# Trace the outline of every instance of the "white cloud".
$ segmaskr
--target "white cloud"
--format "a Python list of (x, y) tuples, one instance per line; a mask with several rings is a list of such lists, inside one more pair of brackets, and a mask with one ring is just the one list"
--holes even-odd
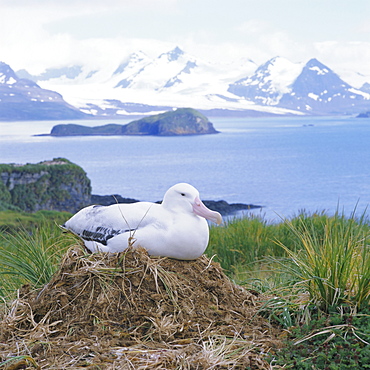
[[(348, 82), (358, 86), (359, 87), (366, 81), (370, 82), (370, 63), (367, 62), (370, 60), (370, 42), (350, 42), (328, 41), (326, 42), (314, 43), (315, 57), (325, 64), (326, 64)], [(361, 74), (354, 77), (354, 72)]]
[[(13, 69), (27, 68), (31, 73), (39, 73), (48, 67), (85, 63), (89, 63), (92, 69), (104, 65), (111, 65), (111, 69), (130, 53), (140, 49), (152, 56), (178, 45), (188, 52), (207, 60), (224, 62), (247, 57), (260, 64), (275, 56), (285, 57), (294, 62), (305, 62), (310, 58), (315, 57), (334, 70), (355, 70), (365, 75), (370, 75), (370, 43), (365, 41), (349, 42), (348, 38), (368, 33), (370, 22), (359, 19), (358, 26), (346, 40), (325, 41), (325, 30), (330, 28), (330, 18), (326, 18), (327, 24), (314, 23), (315, 31), (309, 40), (306, 31), (303, 37), (289, 22), (289, 18), (297, 28), (296, 14), (283, 15), (281, 8), (276, 6), (274, 18), (274, 2), (270, 1), (269, 18), (255, 13), (248, 15), (253, 8), (250, 0), (230, 0), (226, 8), (225, 2), (222, 6), (216, 2), (191, 0), (122, 0), (0, 0), (2, 19), (0, 26), (0, 60), (10, 64)], [(216, 13), (228, 10), (227, 17)], [(315, 36), (320, 33), (320, 42), (315, 42)], [(280, 14), (284, 19), (276, 22)], [(300, 16), (305, 9), (301, 8)], [(225, 18), (225, 23), (219, 21)]]
[(241, 24), (236, 26), (235, 29), (236, 31), (241, 33), (245, 35), (257, 35), (263, 33), (270, 32), (272, 28), (271, 24), (269, 22), (259, 19), (251, 19), (247, 21), (246, 21)]

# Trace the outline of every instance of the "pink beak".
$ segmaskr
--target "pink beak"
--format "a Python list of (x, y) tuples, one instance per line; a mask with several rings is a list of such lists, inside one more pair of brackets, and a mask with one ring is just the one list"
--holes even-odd
[(221, 214), (215, 211), (213, 211), (206, 207), (203, 203), (199, 198), (200, 197), (196, 197), (193, 205), (193, 209), (194, 213), (211, 221), (219, 225), (220, 224), (222, 223), (222, 218)]

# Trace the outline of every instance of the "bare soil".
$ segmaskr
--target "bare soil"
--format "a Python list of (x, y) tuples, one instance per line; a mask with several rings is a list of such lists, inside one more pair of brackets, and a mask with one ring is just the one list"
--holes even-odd
[(76, 245), (67, 252), (58, 271), (49, 283), (41, 289), (31, 291), (28, 285), (19, 290), (19, 296), (7, 309), (0, 324), (0, 361), (12, 360), (3, 365), (3, 369), (12, 370), (29, 368), (50, 369), (223, 369), (272, 369), (266, 361), (266, 354), (273, 352), (280, 347), (279, 330), (258, 314), (264, 298), (246, 290), (230, 281), (218, 264), (203, 256), (194, 261), (180, 261), (167, 258), (150, 258), (144, 249), (130, 249), (120, 254), (87, 254), (80, 245)]

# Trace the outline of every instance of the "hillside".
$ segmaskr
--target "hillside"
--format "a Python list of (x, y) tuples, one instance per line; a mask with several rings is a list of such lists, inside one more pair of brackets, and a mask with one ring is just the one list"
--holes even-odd
[(10, 66), (0, 61), (0, 121), (27, 120), (44, 120), (49, 119), (53, 120), (60, 119), (76, 119), (89, 117), (88, 115), (64, 101), (63, 97), (59, 93), (42, 88), (33, 81), (26, 79), (19, 78), (11, 68)]
[(24, 211), (31, 212), (42, 210), (48, 210), (65, 211), (73, 213), (90, 203), (91, 195), (91, 188), (90, 181), (81, 167), (78, 166), (63, 158), (58, 158), (51, 161), (46, 161), (35, 164), (18, 165), (10, 164), (0, 164), (0, 202), (11, 205)]
[(212, 134), (217, 133), (212, 124), (204, 115), (194, 109), (188, 108), (179, 108), (179, 109), (161, 114), (146, 117), (136, 121), (134, 121), (125, 126), (123, 131), (126, 136), (131, 134), (135, 135), (139, 134), (146, 135), (158, 135), (162, 136), (185, 135)]
[(188, 108), (179, 108), (179, 109), (148, 117), (143, 118), (139, 120), (133, 121), (125, 125), (111, 124), (100, 126), (90, 127), (74, 124), (61, 124), (53, 127), (50, 134), (52, 136), (75, 136), (98, 135), (148, 135), (165, 136), (213, 134), (218, 132), (214, 128), (212, 123), (203, 115), (194, 109)]
[(327, 115), (354, 114), (363, 110), (370, 106), (370, 94), (364, 90), (355, 88), (341, 79), (339, 75), (316, 59), (309, 60), (306, 64), (298, 63), (293, 63), (284, 58), (277, 57), (270, 60), (258, 68), (255, 73), (240, 80), (230, 85), (228, 91), (255, 103), (267, 106), (274, 106), (302, 112), (306, 114)]

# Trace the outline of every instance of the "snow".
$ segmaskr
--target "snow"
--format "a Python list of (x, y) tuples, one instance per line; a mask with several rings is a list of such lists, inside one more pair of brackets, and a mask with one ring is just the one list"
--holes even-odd
[(346, 69), (341, 69), (335, 72), (340, 76), (341, 80), (342, 79), (357, 89), (361, 88), (366, 82), (370, 82), (370, 75), (364, 75), (355, 71)]
[[(226, 91), (229, 85), (247, 73), (251, 73), (255, 68), (255, 64), (250, 61), (235, 62), (231, 64), (220, 64), (207, 62), (175, 49), (167, 53), (163, 53), (156, 58), (151, 58), (142, 52), (135, 53), (119, 63), (117, 67), (103, 69), (91, 75), (88, 70), (83, 68), (83, 72), (73, 80), (61, 77), (38, 82), (42, 88), (58, 91), (68, 103), (90, 112), (89, 103), (94, 104), (103, 109), (114, 108), (114, 104), (108, 103), (105, 99), (134, 103), (142, 103), (150, 105), (161, 105), (179, 107), (193, 107), (199, 109), (209, 109), (218, 108), (239, 110), (244, 109), (251, 109), (270, 112), (272, 108), (259, 106)], [(277, 111), (283, 114), (288, 110), (278, 109)], [(128, 112), (118, 111), (124, 114)]]
[(302, 71), (304, 64), (302, 63), (294, 63), (285, 58), (281, 57), (276, 57), (278, 58), (274, 58), (268, 68), (269, 75), (265, 77), (265, 82), (268, 81), (271, 83), (270, 88), (271, 91), (278, 91), (282, 94), (290, 92), (290, 87)]
[[(114, 109), (119, 114), (128, 115), (129, 113), (113, 101), (159, 106), (180, 107), (191, 107), (198, 109), (254, 110), (264, 112), (302, 114), (294, 110), (289, 110), (276, 107), (283, 95), (289, 94), (293, 97), (295, 93), (300, 96), (299, 91), (292, 91), (292, 86), (302, 71), (306, 64), (292, 62), (282, 57), (273, 58), (259, 68), (250, 60), (236, 61), (231, 65), (205, 61), (176, 48), (170, 51), (159, 54), (155, 57), (149, 56), (140, 50), (123, 59), (118, 59), (99, 69), (80, 66), (81, 72), (73, 78), (60, 77), (37, 82), (42, 88), (55, 91), (61, 94), (65, 101), (85, 111), (96, 115), (107, 109)], [(305, 96), (315, 101), (331, 101), (330, 95), (335, 96), (330, 88), (323, 91), (308, 87), (312, 91)], [(245, 94), (246, 98), (228, 92), (229, 86), (247, 87), (251, 95)], [(309, 68), (320, 77), (332, 72), (320, 64)], [(352, 95), (370, 99), (370, 94), (353, 89)], [(300, 110), (313, 110), (309, 105)], [(238, 94), (238, 90), (231, 90)], [(343, 85), (346, 90), (348, 85)]]
[(370, 99), (370, 94), (353, 88), (349, 88), (348, 91), (351, 93), (355, 93), (353, 94), (359, 95), (368, 100)]
[[(0, 73), (0, 83), (3, 84), (12, 85), (17, 82), (13, 77), (9, 77), (8, 79), (8, 76), (6, 74), (2, 73), (1, 75)], [(10, 85), (9, 87), (11, 87)]]
[(81, 108), (80, 110), (85, 113), (88, 114), (97, 115), (98, 113), (98, 111), (94, 109), (85, 109)]
[(313, 93), (309, 93), (308, 96), (309, 97), (312, 99), (317, 101), (319, 97), (319, 96)]
[(258, 98), (265, 104), (276, 105), (284, 94), (291, 92), (291, 86), (302, 71), (304, 64), (302, 63), (294, 63), (283, 57), (275, 57), (257, 69), (255, 73), (238, 82), (233, 86), (254, 86), (261, 91), (261, 95)]
[(6, 82), (6, 84), (11, 85), (12, 85), (17, 82), (13, 77), (10, 77)]
[(321, 69), (317, 66), (316, 66), (309, 68), (310, 70), (315, 71), (316, 71), (318, 75), (324, 75), (330, 72), (329, 71), (329, 70), (325, 68), (323, 69)]

